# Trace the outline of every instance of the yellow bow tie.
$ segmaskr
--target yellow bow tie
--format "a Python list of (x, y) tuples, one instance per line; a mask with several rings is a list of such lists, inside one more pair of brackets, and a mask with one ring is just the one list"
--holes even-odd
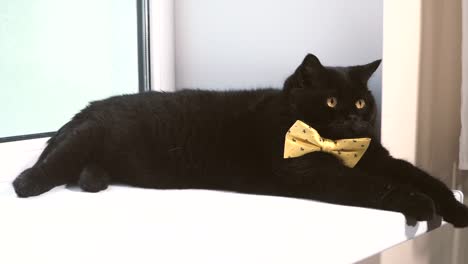
[(332, 154), (343, 161), (343, 165), (353, 168), (360, 160), (369, 146), (371, 139), (369, 138), (362, 138), (333, 140), (322, 138), (316, 130), (299, 120), (297, 120), (287, 133), (285, 137), (284, 158), (292, 158), (299, 157), (308, 153), (317, 151), (321, 151)]

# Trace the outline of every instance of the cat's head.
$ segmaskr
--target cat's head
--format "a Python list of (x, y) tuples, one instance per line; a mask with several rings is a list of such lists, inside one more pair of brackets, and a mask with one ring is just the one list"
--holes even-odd
[(324, 67), (316, 56), (308, 54), (293, 74), (285, 81), (284, 92), (287, 97), (291, 110), (294, 116), (315, 128), (322, 136), (333, 139), (360, 137), (374, 137), (377, 108), (375, 101), (366, 84), (380, 64), (380, 59), (369, 64), (346, 67)]

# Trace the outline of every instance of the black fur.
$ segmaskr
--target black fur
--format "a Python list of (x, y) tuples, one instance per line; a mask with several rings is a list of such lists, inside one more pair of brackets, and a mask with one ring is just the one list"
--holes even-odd
[[(376, 105), (366, 83), (381, 61), (362, 66), (344, 67), (324, 67), (316, 57), (310, 54), (286, 81), (283, 90), (268, 89), (262, 90), (220, 92), (196, 90), (187, 90), (171, 93), (152, 92), (140, 94), (119, 96), (92, 103), (61, 128), (50, 140), (48, 145), (34, 166), (20, 174), (13, 183), (17, 196), (24, 197), (38, 195), (59, 185), (78, 182), (85, 191), (95, 192), (105, 189), (110, 181), (149, 188), (201, 188), (312, 199), (341, 204), (396, 211), (419, 220), (430, 220), (436, 213), (457, 227), (468, 226), (468, 208), (456, 201), (452, 193), (443, 183), (405, 161), (392, 158), (387, 151), (376, 139), (374, 133)], [(282, 159), (285, 133), (296, 120), (302, 120), (318, 130), (322, 136), (332, 139), (363, 137), (373, 138), (369, 149), (355, 168), (346, 167), (332, 155), (317, 151), (294, 159)], [(334, 109), (327, 106), (326, 99), (332, 96), (339, 102)], [(368, 106), (358, 110), (354, 102), (363, 98)]]

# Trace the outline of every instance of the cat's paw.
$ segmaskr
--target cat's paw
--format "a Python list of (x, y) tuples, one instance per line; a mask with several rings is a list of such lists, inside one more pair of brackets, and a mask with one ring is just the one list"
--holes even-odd
[(105, 170), (97, 166), (89, 165), (84, 169), (80, 175), (79, 179), (78, 184), (83, 191), (90, 192), (98, 192), (107, 189), (110, 181), (110, 178)]
[(432, 199), (422, 193), (416, 192), (394, 191), (384, 202), (384, 208), (389, 210), (396, 211), (400, 212), (405, 215), (407, 219), (414, 219), (418, 221), (427, 221), (432, 220), (436, 213), (435, 205)]
[(36, 196), (48, 191), (54, 187), (54, 186), (40, 179), (44, 178), (43, 172), (44, 173), (41, 169), (36, 167), (31, 168), (27, 169), (20, 174), (12, 183), (15, 191), (18, 197), (25, 197)]
[(80, 179), (78, 183), (81, 189), (86, 192), (98, 192), (107, 189), (109, 184), (107, 180), (101, 179), (86, 179), (80, 178)]
[(468, 207), (463, 204), (456, 201), (453, 205), (448, 208), (445, 208), (445, 210), (443, 210), (442, 216), (444, 220), (450, 223), (455, 227), (459, 228), (466, 227), (468, 226)]
[(433, 219), (436, 211), (434, 201), (427, 196), (421, 193), (414, 192), (409, 194), (407, 202), (402, 206), (402, 213), (407, 216), (412, 217), (419, 221), (427, 221)]

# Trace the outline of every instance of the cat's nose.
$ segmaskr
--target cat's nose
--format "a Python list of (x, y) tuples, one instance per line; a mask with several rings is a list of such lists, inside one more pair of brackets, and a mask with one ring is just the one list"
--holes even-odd
[(349, 120), (353, 121), (354, 122), (363, 120), (360, 118), (362, 117), (360, 117), (357, 115), (351, 114), (348, 116)]

